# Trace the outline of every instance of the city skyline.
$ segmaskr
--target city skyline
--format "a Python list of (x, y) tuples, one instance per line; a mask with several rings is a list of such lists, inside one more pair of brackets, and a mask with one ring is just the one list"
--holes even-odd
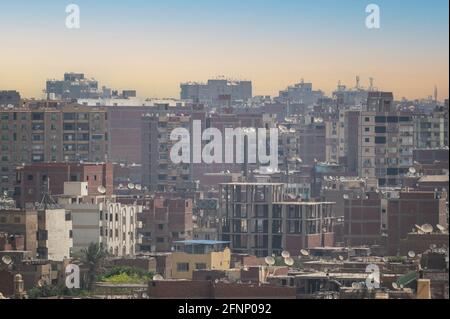
[(303, 78), (328, 95), (335, 89), (339, 80), (349, 87), (354, 87), (355, 75), (360, 75), (363, 85), (367, 86), (369, 77), (375, 78), (375, 85), (381, 90), (394, 92), (396, 99), (404, 97), (410, 99), (425, 98), (433, 94), (434, 86), (438, 87), (439, 101), (448, 98), (448, 1), (434, 1), (432, 5), (425, 1), (417, 0), (405, 5), (403, 1), (376, 1), (381, 10), (381, 30), (372, 30), (365, 28), (366, 8), (369, 2), (356, 0), (345, 4), (327, 0), (323, 0), (323, 6), (316, 6), (306, 1), (284, 1), (283, 5), (271, 0), (262, 2), (212, 1), (200, 0), (189, 4), (176, 0), (166, 2), (156, 1), (149, 3), (135, 1), (107, 6), (103, 0), (94, 4), (86, 1), (73, 1), (81, 8), (81, 28), (76, 30), (65, 29), (65, 3), (44, 0), (38, 4), (21, 1), (5, 4), (0, 15), (0, 27), (5, 30), (0, 58), (5, 61), (0, 77), (0, 88), (19, 90), (24, 97), (41, 98), (46, 79), (59, 78), (66, 71), (83, 72), (90, 77), (94, 77), (103, 85), (119, 89), (136, 89), (141, 97), (179, 97), (179, 83), (189, 81), (204, 81), (217, 75), (253, 80), (254, 95), (276, 95), (282, 90)]

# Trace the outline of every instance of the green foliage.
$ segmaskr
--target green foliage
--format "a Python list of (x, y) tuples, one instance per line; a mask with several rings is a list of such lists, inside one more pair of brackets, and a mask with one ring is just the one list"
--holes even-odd
[(141, 269), (130, 267), (122, 267), (114, 267), (108, 271), (105, 275), (100, 278), (100, 281), (108, 283), (127, 284), (138, 284), (145, 283), (152, 280), (154, 274), (150, 272), (147, 272)]
[(34, 299), (54, 297), (70, 296), (75, 297), (81, 297), (89, 295), (86, 291), (78, 289), (69, 289), (63, 285), (54, 286), (50, 285), (43, 285), (45, 286), (32, 288), (28, 291), (28, 295), (30, 299)]
[(106, 261), (108, 254), (101, 245), (92, 243), (88, 247), (81, 252), (80, 258), (83, 264), (83, 265), (87, 266), (88, 270), (87, 286), (88, 290), (92, 290), (93, 284), (95, 283), (97, 276), (103, 272)]

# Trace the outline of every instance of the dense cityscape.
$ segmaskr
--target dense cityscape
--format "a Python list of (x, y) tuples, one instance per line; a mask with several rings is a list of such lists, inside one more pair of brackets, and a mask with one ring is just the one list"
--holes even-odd
[(0, 2), (0, 114), (0, 316), (17, 315), (29, 310), (32, 316), (122, 317), (209, 318), (261, 318), (363, 316), (393, 317), (390, 307), (408, 319), (423, 311), (426, 316), (438, 316), (437, 304), (449, 302), (449, 0), (400, 0), (133, 0), (121, 1), (99, 0), (14, 0)]
[[(47, 80), (42, 98), (26, 98), (18, 90), (0, 91), (0, 298), (29, 299), (229, 299), (449, 299), (448, 277), (449, 99), (440, 99), (438, 88), (430, 88), (430, 96), (417, 100), (396, 97), (395, 92), (378, 90), (373, 78), (363, 79), (355, 75), (355, 83), (338, 83), (333, 93), (327, 94), (304, 79), (280, 91), (278, 96), (254, 96), (252, 81), (219, 77), (200, 82), (180, 83), (180, 97), (169, 99), (140, 98), (135, 89), (114, 90), (85, 74), (68, 72), (59, 79)], [(253, 161), (257, 146), (250, 143), (260, 127), (276, 132), (276, 164)], [(194, 123), (201, 123), (200, 130), (216, 132), (174, 152), (179, 136), (174, 137), (173, 131), (181, 128), (194, 135)], [(233, 161), (205, 161), (206, 155), (229, 155)], [(268, 151), (269, 143), (258, 134), (258, 146)], [(176, 164), (172, 158), (183, 153), (189, 159)], [(207, 147), (218, 135), (221, 140), (218, 147)], [(242, 159), (237, 158), (239, 146), (244, 152)], [(204, 162), (192, 160), (202, 153)], [(236, 143), (236, 158), (232, 155)]]

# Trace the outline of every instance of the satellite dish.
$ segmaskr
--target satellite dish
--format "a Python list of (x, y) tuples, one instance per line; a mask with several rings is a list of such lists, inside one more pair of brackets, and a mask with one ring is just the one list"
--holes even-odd
[(12, 264), (12, 260), (13, 261), (11, 257), (8, 255), (6, 255), (2, 257), (2, 262), (7, 265), (8, 265)]
[(400, 286), (396, 283), (398, 282), (393, 282), (392, 285), (393, 289), (398, 290), (400, 289)]
[(139, 191), (142, 190), (142, 186), (140, 184), (136, 184), (135, 187), (135, 189)]
[(345, 260), (344, 256), (340, 255), (339, 254), (338, 258), (340, 261), (344, 261)]
[(349, 195), (345, 194), (344, 193), (343, 198), (344, 200), (348, 200), (349, 199)]
[(421, 227), (425, 234), (429, 234), (433, 233), (434, 229), (432, 225), (428, 224), (423, 224), (425, 225), (421, 225), (423, 226)]
[(301, 253), (301, 255), (306, 257), (310, 255), (309, 251), (305, 249), (302, 249), (300, 253)]
[(271, 266), (275, 265), (275, 261), (276, 262), (274, 258), (270, 256), (269, 256), (265, 258), (265, 263), (270, 266)]
[(283, 251), (282, 253), (282, 257), (286, 259), (286, 258), (290, 258), (290, 253), (287, 251)]
[(421, 226), (415, 225), (415, 227), (417, 230), (419, 234), (424, 234), (425, 232), (423, 228)]
[(415, 258), (416, 257), (416, 253), (414, 251), (410, 251), (409, 253), (408, 251), (408, 257), (411, 258)]
[(122, 184), (120, 184), (118, 185), (119, 189), (121, 189), (125, 186)]
[(40, 279), (37, 284), (38, 286), (39, 287), (43, 287), (45, 284), (44, 280)]
[(410, 167), (412, 168), (409, 168), (409, 173), (414, 175), (414, 173), (415, 175), (417, 171), (416, 170), (414, 167)]
[(294, 259), (293, 259), (290, 257), (287, 258), (286, 257), (284, 261), (286, 265), (290, 267), (294, 265), (295, 263)]
[(153, 281), (160, 281), (164, 280), (164, 277), (162, 275), (158, 274), (154, 276), (153, 277)]
[(360, 289), (361, 287), (360, 283), (356, 282), (352, 283), (352, 288), (355, 289)]
[(445, 233), (446, 229), (444, 226), (438, 224), (436, 227), (437, 227), (437, 228), (441, 233)]
[(431, 250), (435, 250), (437, 247), (437, 245), (433, 244), (431, 244), (430, 247)]
[(133, 183), (129, 183), (128, 185), (128, 189), (132, 190), (135, 189), (135, 185)]
[(106, 189), (105, 187), (101, 185), (101, 186), (98, 187), (97, 190), (100, 194), (104, 194), (106, 193)]

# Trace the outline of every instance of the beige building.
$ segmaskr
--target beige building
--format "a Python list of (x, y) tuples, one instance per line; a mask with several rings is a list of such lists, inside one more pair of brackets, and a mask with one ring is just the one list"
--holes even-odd
[(40, 207), (38, 210), (38, 220), (37, 243), (38, 243), (37, 254), (38, 259), (42, 259), (54, 261), (62, 261), (71, 257), (73, 244), (72, 233), (72, 226), (71, 213), (63, 208), (57, 207), (56, 205), (50, 208)]
[(403, 182), (402, 177), (408, 173), (409, 168), (413, 166), (414, 132), (414, 123), (411, 115), (401, 113), (396, 111), (393, 102), (393, 93), (377, 92), (370, 92), (368, 102), (367, 110), (361, 112), (360, 117), (358, 155), (359, 176), (368, 180), (368, 185), (374, 187), (393, 187), (402, 186)]
[(187, 279), (192, 280), (194, 270), (230, 270), (231, 252), (229, 248), (221, 248), (226, 242), (199, 240), (189, 240), (175, 243), (175, 250), (172, 254), (172, 279)]

